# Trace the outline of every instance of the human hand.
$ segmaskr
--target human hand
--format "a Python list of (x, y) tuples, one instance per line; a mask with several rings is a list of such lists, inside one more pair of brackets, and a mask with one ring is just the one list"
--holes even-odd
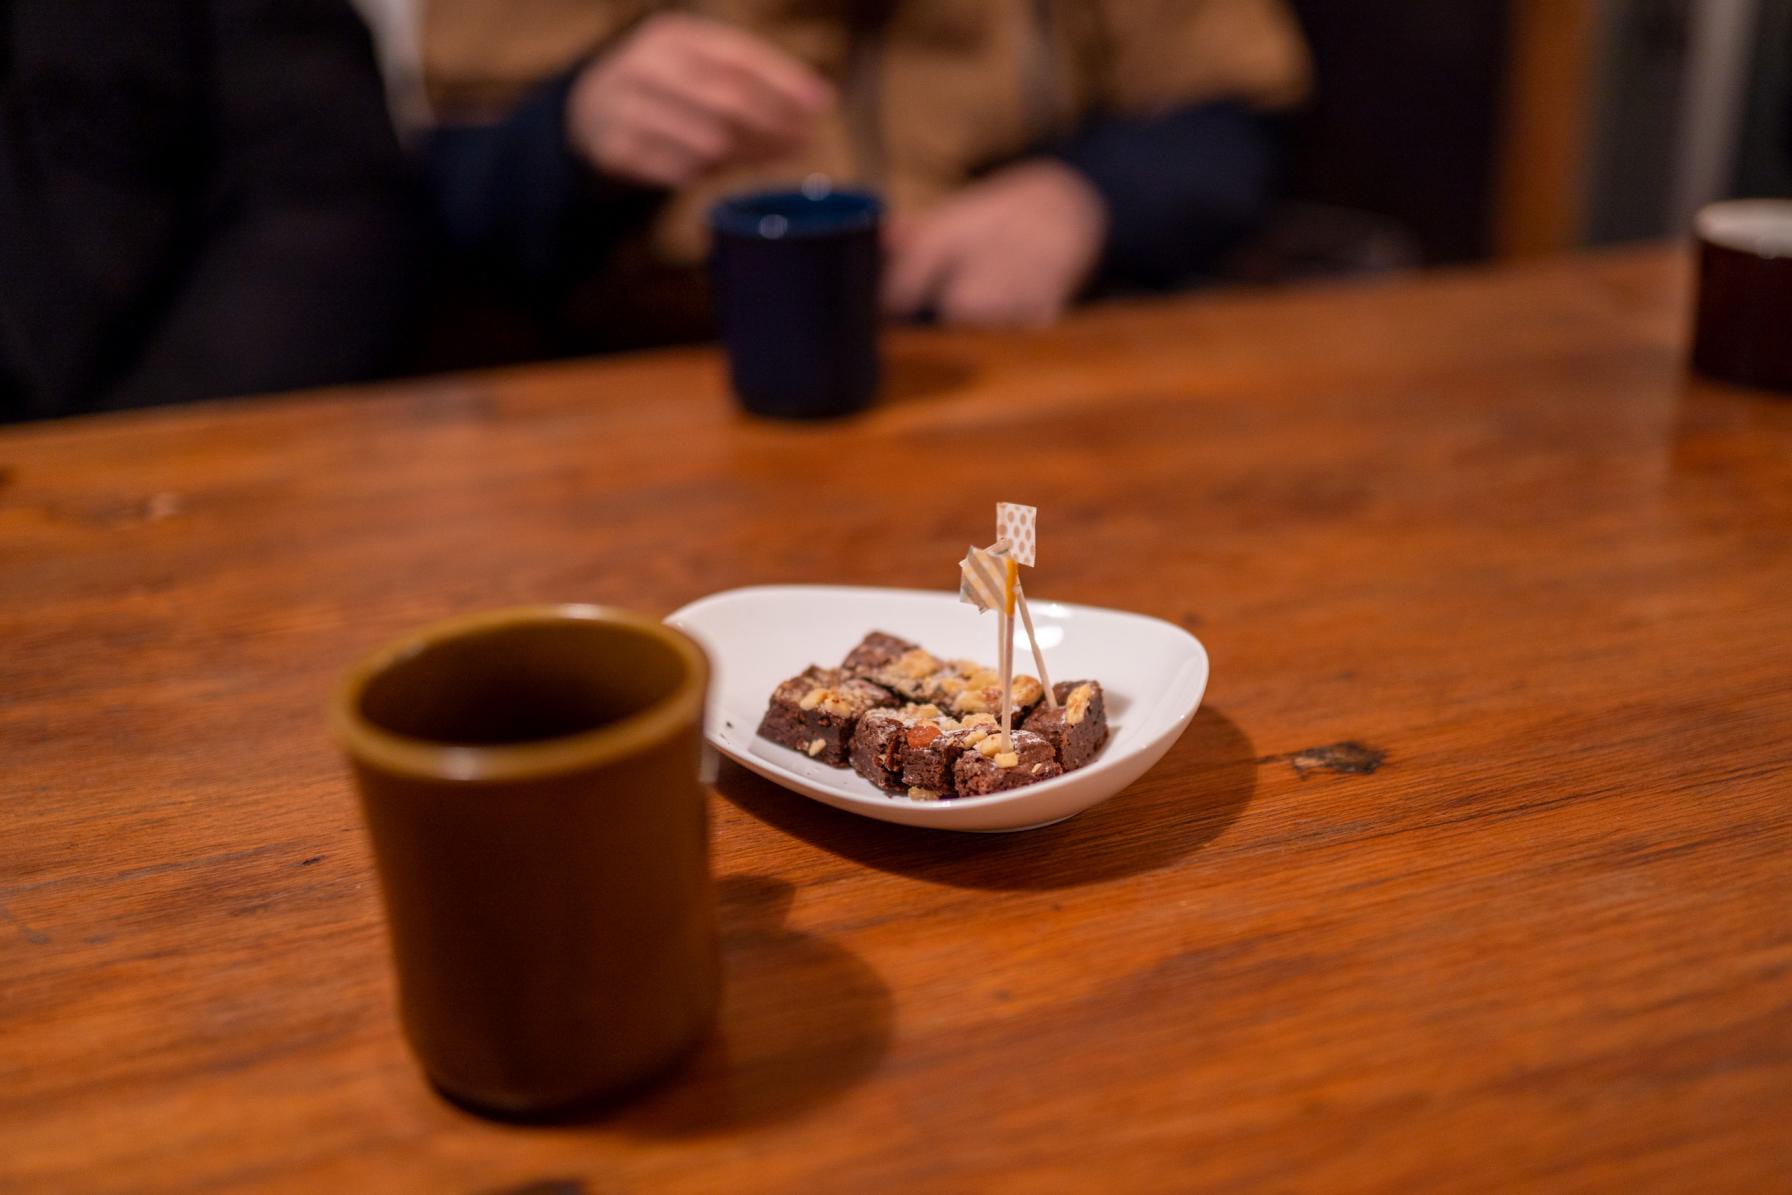
[(815, 117), (833, 102), (833, 88), (810, 68), (763, 39), (723, 22), (686, 14), (663, 13), (648, 18), (579, 75), (568, 97), (567, 126), (570, 146), (598, 171), (639, 184), (675, 188), (729, 165), (773, 157), (797, 147), (808, 134)]
[(1094, 186), (1071, 167), (1042, 158), (1003, 169), (963, 190), (914, 223), (892, 227), (883, 296), (886, 312), (911, 316), (931, 307), (944, 322), (996, 326), (1044, 326), (1057, 318), (1084, 283), (1097, 262), (1107, 232), (1108, 214)]

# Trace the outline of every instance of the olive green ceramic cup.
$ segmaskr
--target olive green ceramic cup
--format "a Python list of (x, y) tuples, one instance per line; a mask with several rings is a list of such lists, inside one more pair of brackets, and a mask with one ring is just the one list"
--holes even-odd
[(511, 610), (448, 621), (382, 649), (346, 675), (329, 711), (357, 784), (379, 872), (406, 1036), (432, 1083), (460, 1103), (502, 1115), (529, 1116), (609, 1096), (668, 1068), (703, 1038), (716, 1016), (720, 967), (708, 859), (707, 808), (699, 773), (707, 660), (692, 639), (649, 618), (603, 607), (563, 606)]

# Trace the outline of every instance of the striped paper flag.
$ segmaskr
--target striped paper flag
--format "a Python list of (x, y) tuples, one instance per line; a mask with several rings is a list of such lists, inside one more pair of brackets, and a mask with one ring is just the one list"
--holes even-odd
[(960, 600), (977, 607), (980, 612), (1003, 609), (1004, 604), (1004, 581), (1008, 549), (999, 547), (983, 548), (970, 547), (961, 563)]

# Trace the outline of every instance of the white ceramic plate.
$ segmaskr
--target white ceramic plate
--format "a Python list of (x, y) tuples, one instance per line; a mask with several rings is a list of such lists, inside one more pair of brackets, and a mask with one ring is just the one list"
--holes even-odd
[[(835, 769), (757, 736), (757, 729), (773, 687), (813, 663), (833, 667), (870, 630), (882, 630), (917, 642), (937, 656), (995, 661), (997, 642), (996, 618), (959, 601), (956, 592), (821, 586), (762, 586), (725, 591), (691, 603), (665, 619), (703, 644), (713, 664), (705, 737), (722, 754), (794, 792), (862, 815), (903, 824), (971, 831), (1007, 831), (1044, 826), (1076, 814), (1122, 791), (1157, 762), (1182, 733), (1197, 710), (1208, 679), (1208, 657), (1200, 641), (1171, 623), (1138, 614), (1029, 599), (1035, 626), (1052, 680), (1097, 679), (1102, 683), (1112, 735), (1100, 754), (1085, 767), (1049, 781), (989, 796), (918, 802), (884, 793), (849, 769)], [(1024, 630), (1016, 626), (1015, 670), (1034, 672)]]

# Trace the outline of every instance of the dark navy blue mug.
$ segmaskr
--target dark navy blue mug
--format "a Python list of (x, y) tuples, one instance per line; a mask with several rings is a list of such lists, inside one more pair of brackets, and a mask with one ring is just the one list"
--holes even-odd
[(785, 418), (829, 418), (863, 410), (874, 400), (879, 380), (878, 346), (881, 200), (867, 192), (812, 189), (741, 194), (721, 201), (709, 212), (714, 241), (712, 264), (718, 317), (734, 389), (748, 411)]

